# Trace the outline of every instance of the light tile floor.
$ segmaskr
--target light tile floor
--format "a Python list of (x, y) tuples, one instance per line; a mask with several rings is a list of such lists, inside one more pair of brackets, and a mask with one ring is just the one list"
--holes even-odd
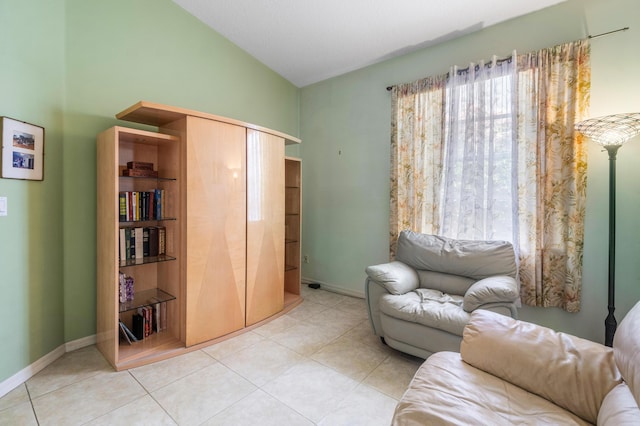
[(35, 376), (0, 399), (0, 425), (309, 425), (389, 425), (396, 404), (422, 360), (396, 351), (382, 344), (370, 329), (364, 300), (302, 286), (304, 302), (292, 311), (265, 325), (229, 340), (178, 357), (126, 371), (115, 372), (93, 345), (67, 353)]

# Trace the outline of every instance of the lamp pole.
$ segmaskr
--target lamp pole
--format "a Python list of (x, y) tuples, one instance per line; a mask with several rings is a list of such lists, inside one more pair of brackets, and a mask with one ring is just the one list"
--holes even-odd
[(628, 140), (640, 135), (640, 113), (622, 113), (588, 119), (576, 124), (575, 129), (582, 134), (591, 138), (606, 149), (609, 155), (609, 241), (608, 306), (608, 315), (605, 320), (605, 345), (612, 347), (617, 324), (614, 314), (615, 306), (615, 240), (616, 198), (615, 194), (616, 182), (616, 154), (619, 148)]
[(615, 307), (615, 238), (616, 198), (615, 194), (616, 182), (616, 153), (621, 145), (610, 145), (605, 147), (608, 152), (609, 158), (609, 237), (608, 292), (608, 314), (605, 320), (605, 346), (612, 347), (614, 335), (617, 328), (617, 322), (614, 315)]

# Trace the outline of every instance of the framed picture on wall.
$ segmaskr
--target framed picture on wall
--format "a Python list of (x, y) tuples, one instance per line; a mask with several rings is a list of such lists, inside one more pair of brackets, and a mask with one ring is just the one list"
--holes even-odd
[(5, 178), (36, 180), (43, 180), (44, 156), (44, 128), (31, 124), (6, 117), (1, 117), (2, 150), (0, 155), (1, 159), (1, 166), (0, 177)]

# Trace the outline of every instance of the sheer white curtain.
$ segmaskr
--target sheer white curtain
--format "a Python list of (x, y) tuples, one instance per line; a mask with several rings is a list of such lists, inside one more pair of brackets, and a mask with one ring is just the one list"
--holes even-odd
[(445, 139), (445, 149), (440, 207), (441, 235), (455, 238), (481, 240), (486, 239), (511, 241), (515, 243), (517, 239), (517, 181), (516, 166), (517, 156), (515, 132), (516, 114), (516, 56), (515, 51), (512, 57), (505, 60), (499, 60), (495, 57), (488, 63), (471, 64), (465, 69), (451, 68), (446, 90)]

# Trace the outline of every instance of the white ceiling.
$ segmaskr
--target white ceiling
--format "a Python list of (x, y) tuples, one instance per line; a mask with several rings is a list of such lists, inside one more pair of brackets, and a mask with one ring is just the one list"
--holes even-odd
[(473, 32), (497, 23), (560, 3), (566, 0), (172, 0), (257, 59), (297, 86), (301, 87)]

